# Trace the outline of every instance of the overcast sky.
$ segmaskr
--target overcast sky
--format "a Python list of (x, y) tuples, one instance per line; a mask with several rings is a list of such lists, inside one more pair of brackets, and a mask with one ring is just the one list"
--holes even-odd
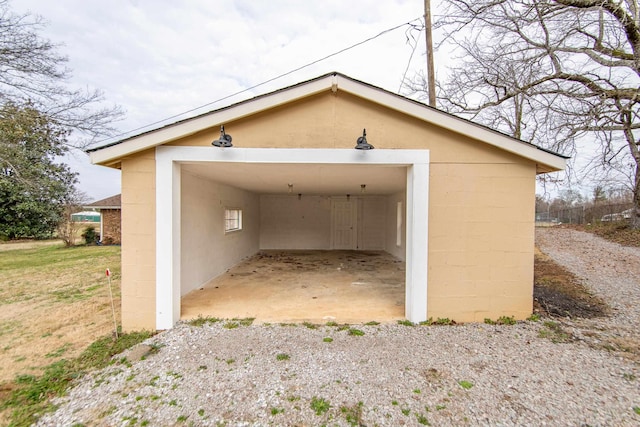
[[(59, 52), (68, 56), (74, 86), (101, 89), (109, 103), (121, 105), (127, 113), (125, 119), (115, 125), (122, 132), (127, 132), (217, 100), (270, 79), (374, 36), (385, 30), (422, 17), (424, 5), (422, 0), (203, 0), (168, 1), (164, 0), (115, 0), (105, 1), (83, 0), (12, 0), (12, 9), (18, 13), (30, 12), (42, 16), (48, 23), (41, 35), (60, 45)], [(425, 67), (424, 33), (408, 32), (408, 25), (346, 52), (246, 93), (169, 121), (167, 123), (217, 108), (333, 71), (337, 71), (397, 93), (407, 66), (409, 77)], [(80, 173), (80, 188), (94, 201), (120, 192), (120, 172), (103, 167), (90, 165), (87, 156), (80, 154), (68, 162)], [(412, 35), (418, 39), (419, 44), (410, 62), (413, 46), (406, 38)]]

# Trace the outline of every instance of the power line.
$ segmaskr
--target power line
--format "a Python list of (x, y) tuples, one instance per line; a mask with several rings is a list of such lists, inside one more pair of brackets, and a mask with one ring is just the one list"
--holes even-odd
[(212, 105), (257, 88), (311, 66), (357, 47), (407, 25), (411, 26), (414, 22), (423, 19), (420, 17), (382, 31), (375, 35), (335, 52), (301, 66), (252, 86), (223, 97), (213, 101), (185, 111), (165, 118), (161, 120), (115, 135), (96, 142), (98, 144), (136, 132), (165, 122)]

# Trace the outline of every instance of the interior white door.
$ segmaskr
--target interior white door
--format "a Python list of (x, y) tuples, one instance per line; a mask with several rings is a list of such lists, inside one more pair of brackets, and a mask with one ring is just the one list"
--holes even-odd
[(357, 249), (357, 213), (355, 200), (345, 199), (332, 199), (331, 209), (332, 207), (332, 249)]

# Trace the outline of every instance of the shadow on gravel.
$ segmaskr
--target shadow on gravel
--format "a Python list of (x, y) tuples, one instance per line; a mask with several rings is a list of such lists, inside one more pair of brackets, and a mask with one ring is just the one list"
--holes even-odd
[(573, 274), (566, 270), (536, 248), (534, 278), (534, 311), (539, 315), (554, 317), (588, 318), (607, 317), (610, 313), (610, 307), (599, 297), (590, 293)]

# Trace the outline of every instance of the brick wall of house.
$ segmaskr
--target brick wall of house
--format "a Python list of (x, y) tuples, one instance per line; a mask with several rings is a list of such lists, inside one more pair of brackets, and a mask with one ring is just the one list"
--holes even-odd
[(121, 244), (121, 209), (101, 209), (103, 224), (103, 236), (100, 237), (103, 244)]

